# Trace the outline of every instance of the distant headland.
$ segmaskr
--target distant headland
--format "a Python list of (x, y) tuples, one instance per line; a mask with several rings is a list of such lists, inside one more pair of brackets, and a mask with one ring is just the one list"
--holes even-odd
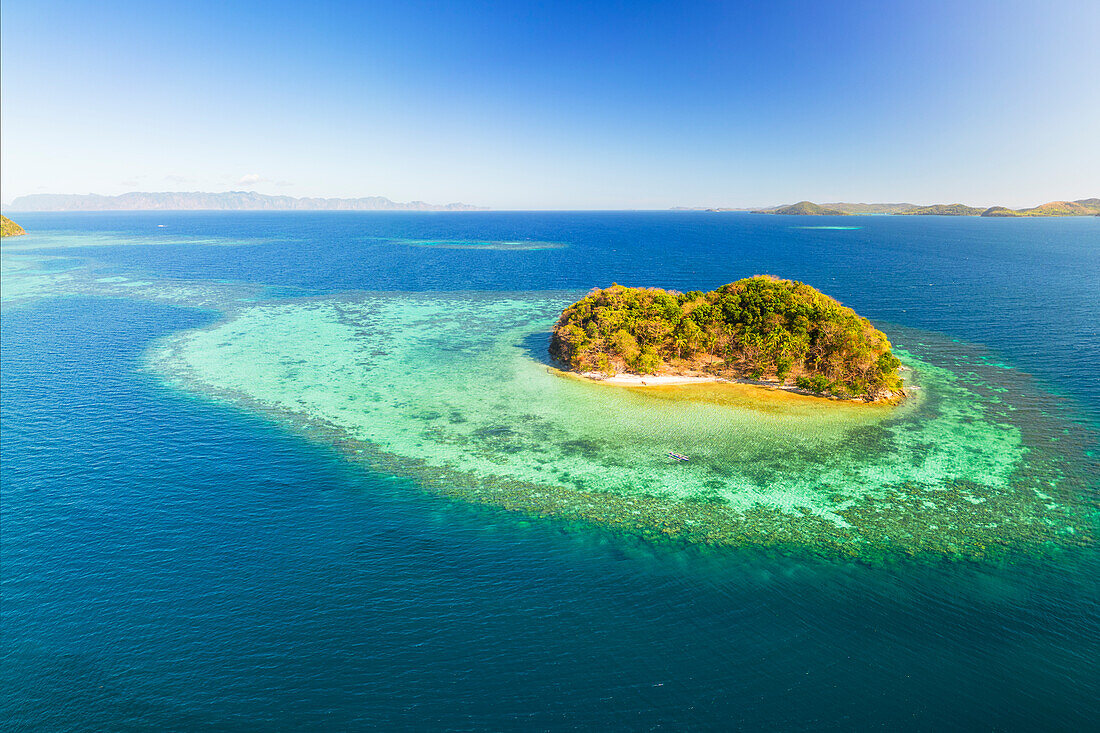
[(904, 395), (898, 371), (900, 365), (885, 335), (852, 310), (804, 283), (767, 276), (756, 276), (727, 284), (713, 291), (679, 293), (656, 288), (630, 288), (618, 285), (596, 290), (564, 310), (554, 328), (549, 350), (552, 357), (583, 376), (619, 384), (644, 386), (702, 381), (750, 382), (821, 395), (876, 401), (897, 399)]
[[(1089, 198), (1073, 201), (1053, 201), (1031, 208), (1015, 209), (999, 206), (985, 208), (968, 206), (960, 203), (923, 206), (904, 203), (870, 204), (856, 203), (828, 203), (819, 205), (809, 201), (802, 201), (795, 204), (753, 210), (753, 213), (785, 215), (837, 215), (870, 214), (961, 216), (1006, 217), (1100, 216), (1100, 198)], [(713, 209), (718, 212), (724, 209)]]
[(847, 215), (849, 212), (835, 208), (831, 205), (823, 206), (807, 201), (802, 201), (791, 205), (782, 206), (766, 211), (757, 211), (752, 213), (769, 213), (781, 215)]
[(0, 215), (0, 237), (17, 236), (27, 234), (21, 226), (5, 216)]
[(487, 209), (462, 203), (430, 204), (420, 201), (401, 203), (379, 196), (356, 198), (301, 198), (260, 194), (254, 191), (230, 191), (218, 193), (194, 192), (135, 192), (114, 196), (105, 196), (94, 194), (35, 194), (18, 197), (7, 208), (12, 211), (77, 211), (208, 210), (290, 210), (309, 211), (332, 210), (367, 211), (478, 211)]

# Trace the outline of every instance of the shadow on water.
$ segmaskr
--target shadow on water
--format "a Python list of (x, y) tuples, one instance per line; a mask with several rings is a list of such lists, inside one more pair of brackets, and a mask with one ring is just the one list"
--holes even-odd
[(552, 358), (549, 353), (549, 348), (551, 333), (548, 331), (533, 333), (523, 337), (517, 345), (522, 349), (525, 355), (537, 362), (546, 366), (557, 368), (561, 368), (562, 364)]

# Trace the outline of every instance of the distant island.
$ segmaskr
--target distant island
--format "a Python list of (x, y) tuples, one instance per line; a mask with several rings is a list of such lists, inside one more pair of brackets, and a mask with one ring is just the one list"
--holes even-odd
[(981, 215), (989, 217), (1038, 217), (1061, 216), (1083, 216), (1100, 215), (1100, 198), (1090, 198), (1073, 201), (1054, 201), (1033, 208), (1013, 210), (1002, 207), (992, 207), (984, 211)]
[[(823, 209), (830, 209), (843, 214), (890, 214), (903, 212), (919, 207), (910, 203), (849, 203), (843, 202), (816, 204), (807, 200), (790, 206), (807, 205), (811, 207), (818, 206)], [(776, 206), (760, 208), (756, 207), (692, 207), (676, 206), (670, 208), (671, 211), (740, 212), (763, 213), (779, 213), (778, 210), (782, 208), (791, 208), (786, 206)]]
[(231, 191), (219, 193), (191, 192), (135, 192), (114, 196), (66, 194), (34, 194), (16, 198), (7, 209), (14, 211), (44, 211), (191, 210), (292, 210), (307, 211), (330, 210), (374, 211), (478, 211), (487, 209), (462, 203), (454, 203), (439, 205), (418, 201), (402, 203), (378, 196), (346, 199), (338, 198), (302, 198), (266, 195), (255, 192)]
[[(1100, 216), (1100, 198), (1089, 198), (1073, 201), (1054, 201), (1035, 207), (1015, 210), (1000, 206), (985, 208), (967, 206), (961, 203), (920, 206), (909, 204), (869, 204), (833, 203), (819, 205), (809, 201), (802, 201), (791, 205), (756, 209), (751, 213), (786, 215), (831, 215), (876, 214), (911, 215), (1011, 217), (1096, 216)], [(723, 209), (711, 209), (718, 212)]]
[(17, 236), (27, 234), (21, 226), (5, 216), (0, 215), (0, 237)]
[[(808, 201), (802, 201), (791, 205), (778, 207), (767, 211), (767, 213), (782, 215), (848, 215), (848, 212), (833, 208), (827, 208)], [(758, 210), (756, 213), (765, 213)]]
[(898, 360), (892, 353), (888, 338), (851, 309), (804, 283), (767, 276), (756, 276), (727, 284), (713, 291), (679, 293), (656, 288), (631, 288), (618, 285), (592, 291), (588, 296), (564, 309), (553, 330), (549, 350), (553, 358), (586, 377), (632, 384), (647, 384), (639, 375), (658, 375), (647, 379), (652, 384), (718, 380), (766, 382), (819, 395), (878, 401), (903, 396)]

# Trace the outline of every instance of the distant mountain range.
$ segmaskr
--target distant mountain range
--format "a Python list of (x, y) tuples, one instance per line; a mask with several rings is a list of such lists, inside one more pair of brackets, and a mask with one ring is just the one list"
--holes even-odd
[(438, 205), (418, 201), (401, 203), (379, 196), (346, 199), (336, 198), (302, 198), (266, 195), (255, 192), (230, 191), (219, 193), (193, 192), (134, 192), (115, 196), (64, 194), (36, 194), (18, 197), (6, 209), (13, 211), (98, 211), (139, 210), (311, 210), (400, 211), (479, 211), (488, 209), (461, 203)]
[(962, 204), (942, 204), (923, 206), (905, 203), (864, 204), (860, 203), (828, 203), (819, 205), (808, 201), (803, 201), (790, 205), (754, 210), (753, 213), (789, 215), (830, 215), (875, 214), (961, 216), (1006, 217), (1092, 216), (1100, 216), (1100, 198), (1090, 198), (1073, 201), (1054, 201), (1035, 207), (1015, 210), (998, 206), (986, 208), (973, 207)]

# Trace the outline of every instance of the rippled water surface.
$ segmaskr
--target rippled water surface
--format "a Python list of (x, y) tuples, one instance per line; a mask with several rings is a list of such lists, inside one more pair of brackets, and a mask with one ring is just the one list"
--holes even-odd
[[(23, 215), (30, 236), (3, 242), (2, 453), (3, 687), (0, 716), (16, 729), (364, 727), (373, 724), (469, 727), (685, 726), (1078, 728), (1096, 716), (1100, 623), (1096, 544), (1100, 387), (1091, 369), (1100, 357), (1100, 223), (1093, 219), (996, 220), (905, 217), (847, 217), (810, 223), (791, 217), (691, 213), (341, 214), (165, 214)], [(619, 283), (699, 290), (763, 272), (804, 280), (875, 320), (896, 345), (918, 395), (899, 408), (856, 406), (742, 388), (625, 389), (570, 380), (545, 363), (546, 332), (560, 309), (592, 286)], [(692, 454), (688, 465), (666, 461), (669, 449)]]

